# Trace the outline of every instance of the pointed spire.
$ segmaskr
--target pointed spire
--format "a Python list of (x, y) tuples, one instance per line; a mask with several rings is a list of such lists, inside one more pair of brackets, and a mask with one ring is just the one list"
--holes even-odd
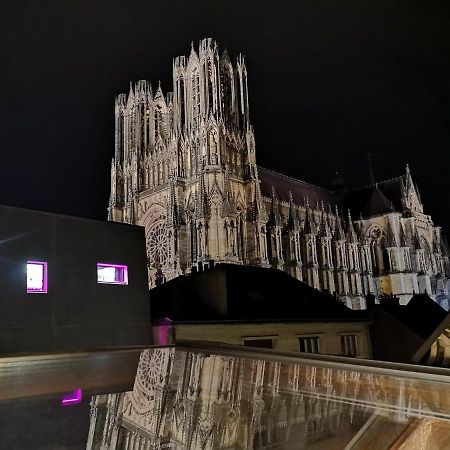
[(154, 98), (155, 100), (160, 97), (164, 97), (163, 94), (161, 86), (161, 83), (159, 79), (158, 83), (158, 87)]
[(322, 200), (321, 209), (321, 219), (319, 229), (319, 235), (322, 237), (332, 237), (331, 228), (329, 224), (327, 214), (326, 214), (323, 201)]
[(132, 84), (130, 81), (130, 85), (129, 92), (127, 102), (127, 107), (130, 107), (133, 103), (134, 105), (135, 97)]
[(299, 223), (297, 215), (295, 210), (295, 206), (292, 191), (289, 191), (289, 207), (288, 218), (287, 229), (293, 230), (295, 229), (299, 230)]
[(407, 162), (405, 169), (405, 185), (406, 193), (408, 196), (410, 189), (414, 187), (414, 186), (409, 165)]
[(342, 226), (337, 205), (335, 207), (335, 215), (336, 217), (334, 235), (334, 240), (337, 241), (345, 240), (345, 235)]
[(189, 60), (194, 59), (199, 60), (198, 55), (194, 47), (194, 44), (192, 40), (191, 42), (191, 49), (190, 53)]
[(269, 221), (270, 225), (275, 226), (281, 226), (281, 219), (279, 211), (277, 199), (276, 194), (275, 188), (272, 184), (271, 206), (271, 209), (269, 217)]
[(350, 209), (348, 209), (348, 234), (347, 232), (348, 237), (348, 241), (351, 243), (356, 243), (358, 242), (358, 238), (354, 228), (353, 221), (351, 215)]
[(317, 233), (316, 226), (312, 212), (309, 203), (308, 197), (306, 197), (306, 218), (304, 228), (304, 234), (315, 234)]

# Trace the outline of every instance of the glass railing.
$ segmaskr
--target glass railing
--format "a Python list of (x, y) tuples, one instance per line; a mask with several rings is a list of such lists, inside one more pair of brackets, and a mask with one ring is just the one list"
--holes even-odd
[(152, 449), (156, 448), (201, 449), (428, 449), (448, 448), (450, 435), (450, 379), (448, 370), (310, 354), (287, 353), (210, 343), (181, 342), (173, 349), (151, 349), (142, 352), (133, 392), (93, 397), (87, 448)]
[[(3, 358), (0, 363), (0, 448), (61, 449), (220, 449), (366, 449), (430, 450), (450, 448), (450, 370), (444, 369), (313, 354), (285, 352), (215, 343), (185, 341), (170, 347), (38, 356), (26, 358)], [(133, 373), (139, 360), (136, 377)], [(132, 388), (129, 392), (117, 392)]]

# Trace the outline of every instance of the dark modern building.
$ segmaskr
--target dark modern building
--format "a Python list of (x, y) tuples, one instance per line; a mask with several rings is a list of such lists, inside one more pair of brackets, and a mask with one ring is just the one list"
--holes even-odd
[(142, 227), (65, 216), (0, 205), (0, 303), (2, 310), (0, 318), (0, 355), (40, 352), (77, 351), (151, 344), (150, 313), (147, 276), (144, 231)]

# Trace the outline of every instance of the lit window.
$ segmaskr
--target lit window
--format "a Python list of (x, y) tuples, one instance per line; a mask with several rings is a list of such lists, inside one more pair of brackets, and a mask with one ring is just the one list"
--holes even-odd
[(299, 342), (300, 350), (301, 352), (310, 353), (319, 353), (319, 337), (316, 337), (306, 336), (304, 337), (299, 337)]
[(47, 263), (38, 261), (27, 261), (27, 293), (47, 293)]
[(104, 263), (98, 263), (97, 266), (98, 283), (105, 284), (113, 284), (128, 285), (128, 267), (125, 265), (108, 264)]

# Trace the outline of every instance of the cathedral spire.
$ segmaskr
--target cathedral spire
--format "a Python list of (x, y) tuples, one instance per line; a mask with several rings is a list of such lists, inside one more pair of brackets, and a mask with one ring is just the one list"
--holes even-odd
[(161, 97), (163, 97), (164, 99), (164, 97), (161, 86), (161, 82), (159, 79), (158, 83), (158, 87), (154, 98), (155, 100)]
[(135, 101), (135, 97), (133, 89), (132, 83), (130, 82), (129, 92), (127, 102), (127, 108), (131, 108)]
[(334, 240), (336, 241), (340, 241), (345, 240), (345, 235), (344, 231), (342, 227), (341, 221), (337, 205), (335, 207), (335, 215), (336, 217), (334, 235)]
[(321, 207), (321, 218), (319, 230), (319, 234), (323, 237), (331, 237), (332, 235), (330, 226), (328, 220), (327, 214), (325, 211), (324, 204), (322, 200)]
[(358, 241), (357, 235), (354, 228), (353, 221), (352, 219), (350, 210), (348, 210), (348, 241), (351, 243), (357, 243)]
[(306, 195), (306, 216), (304, 228), (304, 233), (307, 234), (316, 234), (316, 225), (314, 221), (314, 219), (309, 203), (308, 197)]
[(270, 214), (269, 217), (269, 221), (271, 225), (281, 226), (281, 219), (278, 206), (276, 195), (275, 187), (272, 185), (271, 206)]
[(411, 213), (412, 211), (423, 213), (423, 207), (418, 190), (417, 185), (413, 181), (410, 169), (407, 163), (405, 170), (404, 181), (404, 186), (402, 194), (402, 203), (404, 208)]
[(299, 224), (295, 209), (295, 205), (294, 203), (292, 191), (289, 191), (289, 209), (288, 216), (287, 229), (292, 229), (290, 230), (299, 229)]

